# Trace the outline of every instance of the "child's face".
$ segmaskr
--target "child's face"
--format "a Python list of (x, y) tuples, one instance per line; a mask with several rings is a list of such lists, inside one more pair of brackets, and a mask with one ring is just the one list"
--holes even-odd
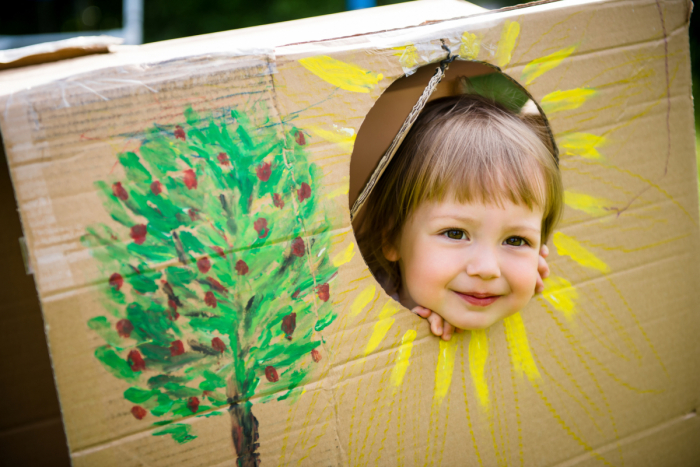
[(528, 207), (507, 202), (501, 207), (491, 204), (457, 202), (452, 196), (442, 202), (423, 202), (403, 227), (396, 245), (385, 247), (384, 254), (389, 261), (399, 261), (402, 278), (400, 297), (402, 303), (409, 308), (420, 305), (437, 313), (454, 326), (464, 329), (483, 329), (522, 309), (534, 295), (536, 283), (543, 211), (536, 207), (531, 211)]

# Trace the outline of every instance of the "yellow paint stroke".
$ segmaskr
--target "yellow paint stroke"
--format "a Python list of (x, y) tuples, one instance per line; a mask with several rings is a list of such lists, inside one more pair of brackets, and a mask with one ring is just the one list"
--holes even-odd
[(514, 51), (520, 30), (520, 26), (517, 22), (506, 20), (503, 27), (497, 47), (495, 58), (496, 64), (500, 67), (507, 65), (511, 60), (513, 49)]
[(350, 153), (352, 152), (356, 138), (355, 130), (348, 128), (336, 128), (332, 131), (315, 126), (310, 126), (306, 128), (317, 136), (329, 142), (336, 144), (342, 148), (345, 152)]
[(579, 243), (576, 239), (561, 232), (555, 232), (553, 238), (553, 242), (557, 249), (558, 254), (563, 256), (565, 255), (570, 257), (582, 266), (595, 269), (601, 272), (606, 273), (610, 271), (608, 265)]
[(578, 295), (576, 288), (567, 280), (561, 277), (553, 275), (544, 280), (545, 288), (542, 296), (556, 309), (562, 313), (568, 319), (572, 319), (576, 312), (576, 302)]
[(351, 305), (350, 310), (350, 317), (354, 317), (358, 315), (370, 302), (373, 298), (376, 292), (376, 289), (374, 285), (369, 285), (361, 292), (356, 297)]
[[(469, 408), (469, 401), (467, 395), (467, 389), (465, 371), (464, 364), (460, 365), (462, 381), (462, 388), (464, 399), (466, 418), (473, 447), (476, 454), (476, 458), (480, 467), (483, 467), (483, 464), (472, 424), (470, 411)], [(465, 361), (464, 352), (464, 343), (465, 339), (461, 339), (460, 353), (463, 362)]]
[(590, 159), (602, 159), (603, 157), (597, 149), (605, 145), (607, 141), (605, 137), (583, 132), (579, 133), (571, 133), (558, 137), (557, 140), (562, 155), (579, 156)]
[(410, 359), (412, 351), (413, 343), (417, 335), (416, 330), (408, 330), (403, 336), (395, 360), (395, 364), (391, 374), (390, 380), (394, 394), (401, 385), (402, 385), (404, 377), (410, 364)]
[(369, 93), (383, 77), (381, 73), (377, 74), (354, 65), (340, 61), (328, 56), (322, 55), (300, 59), (299, 63), (312, 73), (327, 82), (331, 84), (347, 91), (365, 93)]
[(435, 372), (435, 383), (433, 401), (434, 407), (438, 407), (442, 403), (450, 388), (454, 369), (455, 357), (458, 339), (454, 337), (449, 341), (445, 341), (441, 339), (439, 342), (439, 353), (437, 366)]
[(479, 54), (480, 49), (480, 45), (481, 39), (475, 34), (467, 32), (464, 32), (461, 38), (461, 44), (458, 53), (460, 58), (464, 59), (473, 60), (477, 59)]
[(545, 114), (561, 111), (575, 109), (583, 105), (589, 98), (594, 96), (597, 92), (595, 89), (589, 88), (577, 88), (569, 90), (563, 91), (558, 90), (548, 94), (543, 97), (541, 102), (541, 106)]
[(410, 44), (405, 46), (392, 48), (400, 53), (396, 53), (395, 55), (399, 56), (399, 62), (403, 68), (412, 68), (417, 66), (419, 62), (419, 57), (417, 48), (412, 44)]
[(468, 349), (470, 373), (473, 381), (477, 397), (483, 409), (488, 410), (489, 406), (489, 390), (485, 376), (485, 368), (489, 352), (488, 345), (488, 336), (484, 330), (472, 330)]
[(338, 196), (344, 195), (349, 193), (349, 184), (345, 183), (343, 185), (329, 193), (325, 196), (329, 199), (332, 199)]
[(384, 305), (378, 317), (379, 320), (375, 323), (372, 334), (365, 349), (364, 354), (366, 356), (373, 352), (379, 345), (382, 341), (393, 324), (395, 320), (392, 316), (401, 309), (398, 303), (393, 300), (389, 300)]
[(560, 65), (564, 59), (568, 57), (576, 50), (577, 46), (575, 45), (557, 51), (548, 55), (534, 60), (527, 64), (524, 68), (521, 75), (521, 80), (525, 81), (525, 84), (528, 85), (538, 77)]
[(333, 267), (338, 267), (349, 262), (353, 258), (355, 254), (354, 247), (354, 243), (349, 243), (347, 247), (342, 251), (333, 257), (332, 261)]
[(603, 216), (609, 214), (611, 211), (612, 202), (604, 198), (595, 197), (587, 194), (568, 191), (565, 191), (565, 204), (572, 208), (594, 216)]
[(526, 329), (520, 313), (517, 313), (504, 319), (504, 323), (507, 341), (508, 341), (513, 367), (520, 376), (524, 375), (533, 383), (541, 379), (540, 374), (532, 354), (530, 347)]

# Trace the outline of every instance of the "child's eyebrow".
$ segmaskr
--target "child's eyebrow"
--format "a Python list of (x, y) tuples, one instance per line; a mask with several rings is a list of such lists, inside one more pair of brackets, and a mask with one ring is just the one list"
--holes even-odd
[(531, 231), (532, 233), (541, 234), (541, 228), (535, 228), (525, 225), (516, 224), (514, 225), (509, 226), (510, 229), (515, 230), (520, 230)]
[[(458, 214), (443, 214), (441, 215), (436, 215), (433, 219), (437, 220), (441, 220), (443, 219), (460, 221), (469, 224), (476, 224), (481, 222), (471, 217)], [(541, 232), (541, 226), (535, 227), (525, 224), (514, 223), (506, 226), (507, 230), (529, 231), (540, 236)]]

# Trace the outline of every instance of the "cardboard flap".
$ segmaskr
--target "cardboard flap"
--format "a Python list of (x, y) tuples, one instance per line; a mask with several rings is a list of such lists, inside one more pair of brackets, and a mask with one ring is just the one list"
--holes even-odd
[(124, 39), (102, 35), (100, 36), (85, 36), (38, 44), (19, 48), (0, 51), (0, 70), (4, 69), (21, 67), (62, 60), (87, 55), (109, 52), (110, 47), (122, 43)]

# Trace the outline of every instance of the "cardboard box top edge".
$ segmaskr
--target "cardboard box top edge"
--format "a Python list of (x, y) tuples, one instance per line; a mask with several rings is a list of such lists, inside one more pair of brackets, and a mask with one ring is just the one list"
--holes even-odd
[(206, 54), (246, 55), (253, 53), (269, 53), (277, 47), (289, 44), (324, 41), (342, 37), (375, 33), (389, 29), (401, 29), (432, 21), (438, 21), (488, 12), (488, 10), (463, 0), (420, 0), (403, 3), (296, 20), (151, 43), (139, 46), (111, 46), (112, 53), (107, 55), (95, 55), (56, 62), (11, 69), (0, 72), (0, 96), (83, 73), (114, 66), (154, 63)]
[(394, 31), (399, 31), (419, 26), (439, 26), (446, 21), (476, 17), (504, 15), (513, 10), (520, 14), (526, 9), (530, 11), (543, 9), (569, 7), (603, 0), (543, 0), (498, 10), (488, 10), (462, 0), (419, 0), (405, 3), (303, 19), (292, 21), (165, 41), (138, 46), (117, 46), (112, 48), (114, 53), (82, 57), (56, 62), (0, 71), (0, 97), (101, 69), (122, 66), (139, 66), (205, 55), (225, 55), (229, 56), (280, 53), (280, 48), (286, 48), (285, 53), (306, 52), (319, 47), (319, 43)]

